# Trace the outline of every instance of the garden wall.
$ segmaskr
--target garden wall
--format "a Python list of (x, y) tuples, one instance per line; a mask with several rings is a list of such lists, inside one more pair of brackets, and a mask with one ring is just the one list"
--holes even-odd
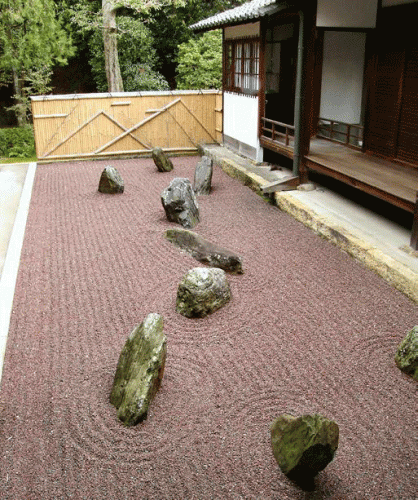
[(127, 93), (83, 94), (52, 96), (31, 96), (35, 141), (38, 160), (54, 160), (137, 155), (148, 155), (154, 147), (162, 147), (166, 152), (183, 154), (196, 152), (199, 143), (219, 143), (222, 139), (222, 93), (218, 91), (202, 91), (143, 92)]

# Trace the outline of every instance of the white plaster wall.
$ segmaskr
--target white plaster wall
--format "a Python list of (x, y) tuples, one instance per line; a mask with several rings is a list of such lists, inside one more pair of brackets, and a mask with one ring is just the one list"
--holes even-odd
[(260, 22), (252, 23), (247, 24), (228, 27), (225, 28), (225, 39), (229, 39), (249, 37), (254, 37), (260, 35)]
[(376, 25), (376, 17), (378, 0), (318, 0), (317, 9), (317, 27), (335, 27), (358, 28), (374, 28)]
[(255, 148), (259, 148), (258, 129), (258, 97), (252, 97), (224, 92), (224, 134), (241, 142)]
[(351, 32), (325, 31), (324, 36), (324, 50), (321, 95), (320, 117), (355, 124), (360, 123), (361, 113), (364, 72), (366, 34), (359, 32)]

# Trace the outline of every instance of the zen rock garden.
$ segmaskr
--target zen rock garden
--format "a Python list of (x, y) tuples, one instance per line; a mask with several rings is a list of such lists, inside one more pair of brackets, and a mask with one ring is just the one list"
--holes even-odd
[[(203, 318), (221, 308), (231, 300), (231, 292), (226, 273), (243, 274), (242, 259), (235, 253), (211, 242), (189, 230), (199, 224), (200, 218), (196, 195), (210, 195), (213, 169), (212, 160), (203, 156), (196, 168), (193, 188), (188, 178), (174, 178), (161, 194), (161, 201), (168, 221), (179, 224), (183, 228), (171, 228), (164, 233), (166, 239), (181, 250), (209, 267), (196, 267), (186, 272), (178, 286), (176, 301), (176, 312), (188, 318)], [(163, 377), (167, 349), (165, 336), (163, 332), (163, 319), (159, 314), (151, 313), (130, 334), (120, 355), (109, 402), (116, 407), (119, 420), (126, 426), (135, 425), (147, 418), (149, 407), (159, 388)], [(339, 429), (338, 424), (318, 414), (296, 416), (281, 414), (270, 426), (272, 451), (280, 469), (288, 478), (305, 490), (313, 489), (313, 478), (333, 460), (338, 447)], [(405, 373), (418, 382), (418, 326), (414, 326), (399, 346), (395, 356), (395, 364)], [(118, 171), (114, 167), (108, 166), (102, 172), (98, 190), (103, 193), (124, 193), (124, 183)], [(159, 172), (171, 172), (173, 165), (161, 148), (155, 148), (151, 154)]]

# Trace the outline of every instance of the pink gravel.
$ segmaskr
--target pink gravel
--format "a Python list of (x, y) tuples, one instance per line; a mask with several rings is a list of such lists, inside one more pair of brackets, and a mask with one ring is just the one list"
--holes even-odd
[[(170, 227), (160, 201), (160, 193), (175, 176), (193, 178), (197, 157), (173, 158), (174, 172), (158, 173), (151, 159), (63, 163), (38, 166), (21, 258), (2, 381), (0, 405), (0, 498), (13, 500), (50, 499), (235, 499), (418, 499), (417, 383), (396, 368), (393, 357), (402, 338), (417, 322), (417, 305), (363, 266), (216, 168), (212, 195), (198, 197), (202, 222), (194, 229), (198, 234), (243, 256), (245, 275), (229, 276), (233, 299), (228, 305), (204, 319), (188, 319), (175, 312), (176, 289), (184, 273), (200, 264), (165, 240), (162, 234)], [(168, 352), (164, 380), (145, 422), (131, 429), (121, 426), (108, 399), (118, 357), (129, 332), (152, 311), (164, 316)], [(296, 415), (317, 412), (336, 421), (340, 428), (340, 445), (335, 460), (317, 476), (313, 492), (304, 492), (282, 474), (271, 452), (269, 425), (281, 412)], [(104, 195), (96, 192), (101, 172), (108, 163), (118, 168), (125, 182), (124, 195)]]

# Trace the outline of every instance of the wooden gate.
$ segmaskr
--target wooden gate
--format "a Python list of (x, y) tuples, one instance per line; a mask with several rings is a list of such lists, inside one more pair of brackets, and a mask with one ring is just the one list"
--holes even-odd
[(83, 94), (56, 96), (36, 96), (31, 98), (35, 140), (37, 156), (39, 160), (50, 160), (105, 157), (149, 154), (155, 146), (172, 153), (191, 153), (196, 151), (199, 143), (212, 143), (221, 142), (222, 130), (222, 94), (218, 91), (173, 91), (168, 92), (115, 93), (111, 94)]

